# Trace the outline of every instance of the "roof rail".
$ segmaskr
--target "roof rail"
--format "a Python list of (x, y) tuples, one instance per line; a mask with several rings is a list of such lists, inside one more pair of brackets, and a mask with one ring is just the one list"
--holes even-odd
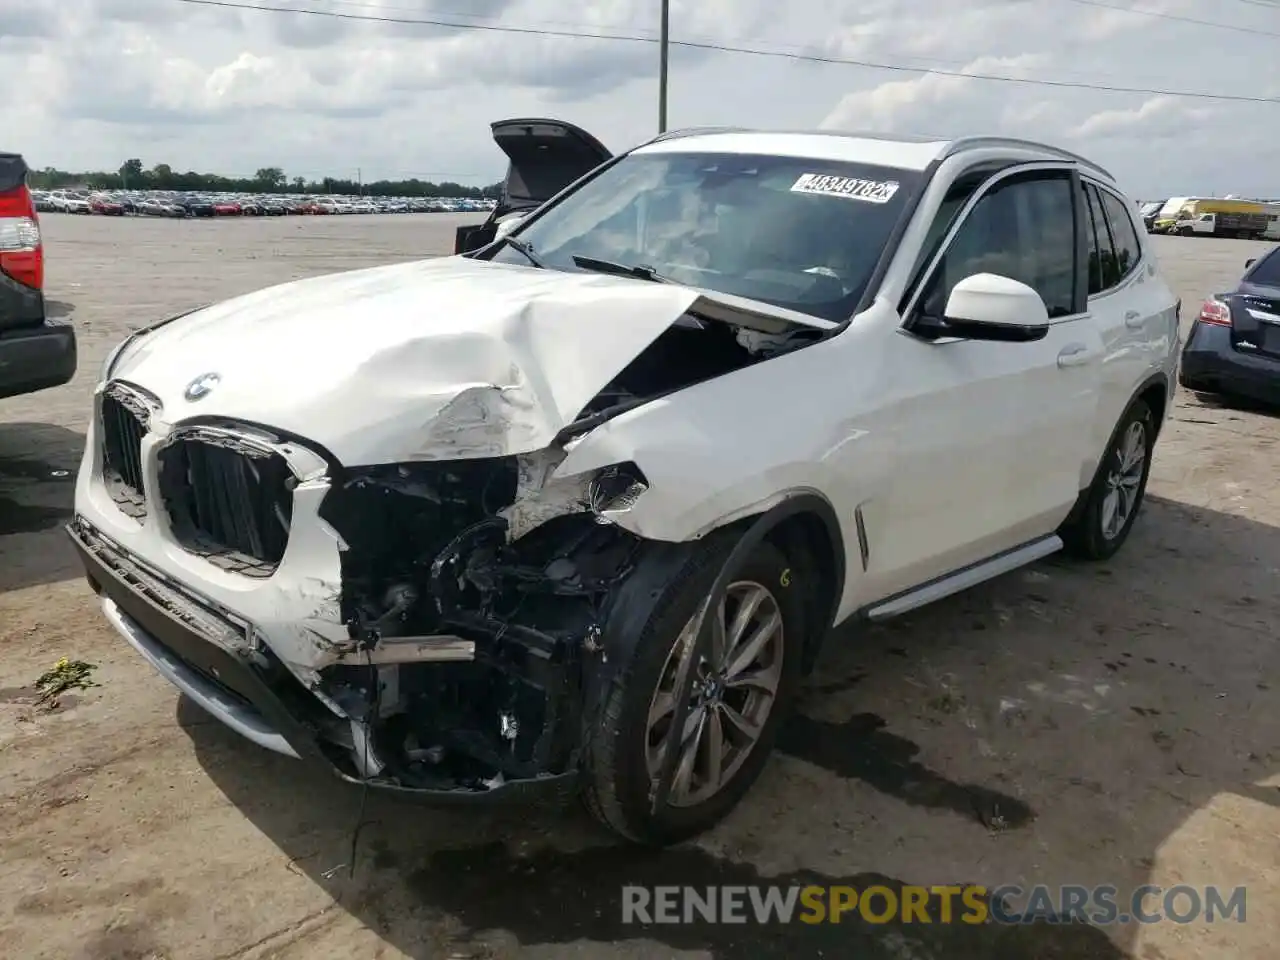
[(1032, 140), (997, 136), (989, 136), (977, 135), (957, 138), (950, 143), (942, 154), (941, 159), (969, 150), (990, 146), (1006, 146), (1030, 148), (1051, 154), (1063, 159), (1067, 159), (1088, 167), (1101, 174), (1114, 182), (1114, 177), (1106, 168), (1087, 158), (1059, 147)]
[(755, 132), (750, 128), (735, 126), (710, 126), (689, 127), (662, 132), (644, 143), (649, 144), (698, 135), (725, 133), (734, 133)]

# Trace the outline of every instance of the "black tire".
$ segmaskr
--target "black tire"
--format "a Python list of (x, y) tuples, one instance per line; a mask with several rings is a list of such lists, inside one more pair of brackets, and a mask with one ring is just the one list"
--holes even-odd
[[(1141, 510), (1149, 474), (1156, 432), (1153, 413), (1143, 400), (1137, 398), (1127, 409), (1109, 440), (1090, 487), (1086, 493), (1081, 507), (1072, 519), (1058, 531), (1068, 554), (1080, 559), (1098, 561), (1111, 558), (1126, 541)], [(1144, 457), (1134, 505), (1119, 530), (1108, 538), (1103, 527), (1104, 502), (1110, 490), (1109, 479), (1119, 464), (1120, 446), (1134, 423), (1141, 425), (1143, 430)]]
[(692, 549), (688, 561), (658, 597), (628, 664), (622, 665), (606, 699), (602, 722), (589, 734), (584, 764), (584, 799), (589, 812), (605, 826), (631, 842), (661, 846), (679, 842), (712, 828), (738, 804), (764, 769), (779, 727), (792, 702), (801, 671), (805, 641), (804, 590), (784, 554), (766, 542), (757, 547), (733, 574), (733, 580), (749, 580), (769, 587), (783, 618), (782, 679), (760, 736), (735, 774), (719, 791), (695, 806), (670, 806), (654, 814), (650, 808), (651, 779), (646, 758), (649, 704), (678, 637), (710, 591), (732, 545), (714, 537)]

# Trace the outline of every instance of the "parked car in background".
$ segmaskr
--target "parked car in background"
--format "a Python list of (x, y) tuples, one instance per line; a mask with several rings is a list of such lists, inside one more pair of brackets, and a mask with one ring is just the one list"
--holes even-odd
[(176, 199), (177, 203), (185, 209), (188, 214), (193, 217), (207, 218), (214, 217), (216, 213), (214, 201), (206, 196), (188, 194)]
[(289, 194), (261, 194), (128, 190), (98, 190), (88, 194), (66, 190), (32, 191), (38, 212), (89, 213), (104, 215), (133, 215), (157, 217), (278, 216), (309, 214), (373, 214), (489, 211), (494, 201), (474, 199), (451, 200), (420, 198), (317, 196)]
[(1140, 216), (1145, 228), (1148, 233), (1156, 232), (1155, 225), (1158, 218), (1167, 201), (1167, 198), (1162, 200), (1146, 202), (1140, 206)]
[(68, 191), (55, 191), (49, 195), (53, 212), (84, 214), (92, 213), (92, 207), (86, 195)]
[(1233, 290), (1214, 294), (1205, 300), (1194, 322), (1182, 351), (1179, 378), (1180, 385), (1195, 391), (1233, 395), (1274, 404), (1280, 402), (1280, 245), (1260, 257), (1246, 261), (1243, 277)]
[(298, 280), (144, 327), (109, 354), (95, 396), (69, 531), (110, 623), (139, 654), (207, 711), (259, 745), (336, 770), (345, 779), (406, 797), (456, 804), (580, 791), (601, 821), (631, 840), (667, 844), (718, 823), (759, 776), (785, 712), (833, 625), (887, 619), (1065, 548), (1086, 560), (1113, 557), (1137, 519), (1176, 368), (1177, 305), (1129, 202), (1106, 169), (1062, 149), (983, 136), (957, 141), (723, 130), (668, 134), (582, 174), (588, 159), (509, 195), (543, 202), (503, 237), (470, 254)]
[(0, 399), (25, 394), (67, 383), (75, 373), (77, 358), (75, 332), (69, 324), (49, 321), (46, 317), (44, 294), (44, 255), (38, 213), (26, 182), (27, 166), (21, 154), (0, 152)]
[(111, 196), (96, 194), (89, 197), (89, 206), (91, 212), (102, 215), (117, 216), (123, 216), (126, 211), (125, 204)]

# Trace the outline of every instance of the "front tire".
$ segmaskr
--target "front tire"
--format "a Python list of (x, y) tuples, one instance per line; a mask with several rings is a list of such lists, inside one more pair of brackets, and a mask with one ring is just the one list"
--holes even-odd
[(601, 723), (591, 732), (586, 753), (585, 800), (589, 811), (608, 828), (634, 842), (660, 846), (679, 842), (713, 827), (737, 805), (761, 773), (800, 676), (804, 638), (803, 594), (785, 556), (766, 542), (755, 548), (732, 574), (718, 613), (723, 623), (722, 639), (696, 670), (682, 748), (670, 799), (664, 809), (652, 810), (651, 791), (661, 767), (663, 745), (674, 706), (674, 678), (683, 658), (690, 655), (700, 611), (728, 553), (722, 546), (705, 543), (694, 548), (689, 559), (657, 599), (628, 664), (622, 665), (607, 697)]
[(1148, 405), (1140, 398), (1130, 405), (1113, 434), (1077, 515), (1059, 531), (1067, 552), (1077, 558), (1096, 561), (1108, 559), (1118, 551), (1128, 537), (1144, 500), (1156, 432), (1154, 417)]

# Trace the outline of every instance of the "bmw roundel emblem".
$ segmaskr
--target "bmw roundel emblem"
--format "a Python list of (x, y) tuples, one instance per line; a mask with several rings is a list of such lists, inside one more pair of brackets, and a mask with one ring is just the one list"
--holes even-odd
[(220, 375), (214, 372), (210, 372), (201, 375), (190, 382), (185, 389), (184, 394), (185, 399), (189, 401), (197, 401), (208, 395), (220, 381)]

